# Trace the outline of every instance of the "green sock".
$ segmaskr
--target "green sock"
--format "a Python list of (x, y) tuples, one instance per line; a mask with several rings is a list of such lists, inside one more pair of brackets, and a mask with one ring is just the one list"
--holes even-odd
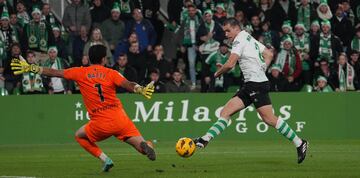
[(278, 119), (277, 123), (275, 128), (277, 129), (279, 133), (280, 133), (284, 136), (289, 140), (293, 142), (296, 147), (299, 147), (301, 145), (302, 141), (290, 127), (286, 122), (281, 119)]
[(209, 128), (209, 130), (207, 132), (202, 138), (203, 139), (206, 141), (209, 141), (218, 135), (219, 135), (227, 128), (229, 121), (228, 119), (220, 118)]

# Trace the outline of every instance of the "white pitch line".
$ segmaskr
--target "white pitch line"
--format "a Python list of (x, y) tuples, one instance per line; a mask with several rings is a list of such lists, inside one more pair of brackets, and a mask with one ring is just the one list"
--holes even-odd
[(21, 176), (0, 176), (0, 178), (35, 178), (37, 177), (33, 177)]

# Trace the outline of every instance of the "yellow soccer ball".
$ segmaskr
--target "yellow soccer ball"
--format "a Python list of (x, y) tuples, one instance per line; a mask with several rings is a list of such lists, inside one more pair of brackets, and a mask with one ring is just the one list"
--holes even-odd
[(178, 140), (176, 144), (176, 151), (179, 156), (186, 158), (192, 156), (196, 149), (196, 146), (194, 142), (191, 138), (183, 137)]

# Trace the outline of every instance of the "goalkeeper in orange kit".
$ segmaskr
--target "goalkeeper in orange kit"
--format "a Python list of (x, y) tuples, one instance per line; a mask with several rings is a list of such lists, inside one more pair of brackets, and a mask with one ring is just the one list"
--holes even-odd
[(104, 67), (106, 60), (106, 48), (102, 45), (94, 45), (89, 50), (89, 58), (92, 65), (88, 67), (76, 67), (63, 70), (59, 70), (43, 67), (33, 64), (29, 65), (25, 60), (13, 59), (11, 63), (11, 68), (16, 76), (17, 75), (28, 72), (36, 73), (52, 77), (60, 77), (77, 82), (80, 88), (84, 103), (91, 119), (89, 122), (77, 130), (75, 137), (76, 141), (87, 151), (94, 156), (98, 158), (104, 163), (103, 170), (105, 172), (109, 171), (114, 166), (113, 161), (94, 143), (113, 136), (133, 146), (136, 150), (145, 155), (151, 160), (156, 160), (156, 155), (151, 144), (145, 141), (134, 124), (127, 115), (120, 101), (116, 96), (116, 87), (120, 86), (130, 91), (141, 94), (149, 100), (154, 92), (154, 87), (152, 82), (145, 87), (141, 86), (134, 82), (130, 82), (119, 73), (117, 71)]

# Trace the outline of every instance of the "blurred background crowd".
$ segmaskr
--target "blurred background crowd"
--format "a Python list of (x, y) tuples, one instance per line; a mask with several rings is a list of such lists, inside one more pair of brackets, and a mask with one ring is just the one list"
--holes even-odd
[[(88, 57), (88, 50), (92, 45), (101, 44), (107, 47), (107, 67), (117, 70), (129, 80), (144, 84), (150, 81), (155, 81), (156, 92), (234, 92), (243, 85), (242, 72), (238, 66), (220, 78), (214, 78), (213, 74), (221, 64), (225, 63), (231, 50), (231, 43), (226, 40), (221, 24), (226, 18), (233, 17), (239, 21), (242, 28), (266, 46), (274, 51), (275, 57), (267, 72), (271, 85), (271, 91), (276, 92), (296, 91), (319, 92), (351, 91), (360, 90), (360, 65), (359, 61), (360, 43), (360, 0), (354, 0), (168, 0), (167, 4), (166, 15), (160, 15), (160, 0), (71, 0), (62, 17), (55, 16), (52, 12), (52, 5), (39, 0), (0, 0), (1, 27), (0, 32), (0, 95), (47, 94), (65, 94), (80, 93), (76, 83), (55, 77), (47, 77), (30, 73), (18, 76), (12, 74), (10, 64), (11, 58), (22, 58), (28, 62), (57, 69), (90, 65)], [(117, 88), (118, 93), (128, 92), (121, 88)]]

